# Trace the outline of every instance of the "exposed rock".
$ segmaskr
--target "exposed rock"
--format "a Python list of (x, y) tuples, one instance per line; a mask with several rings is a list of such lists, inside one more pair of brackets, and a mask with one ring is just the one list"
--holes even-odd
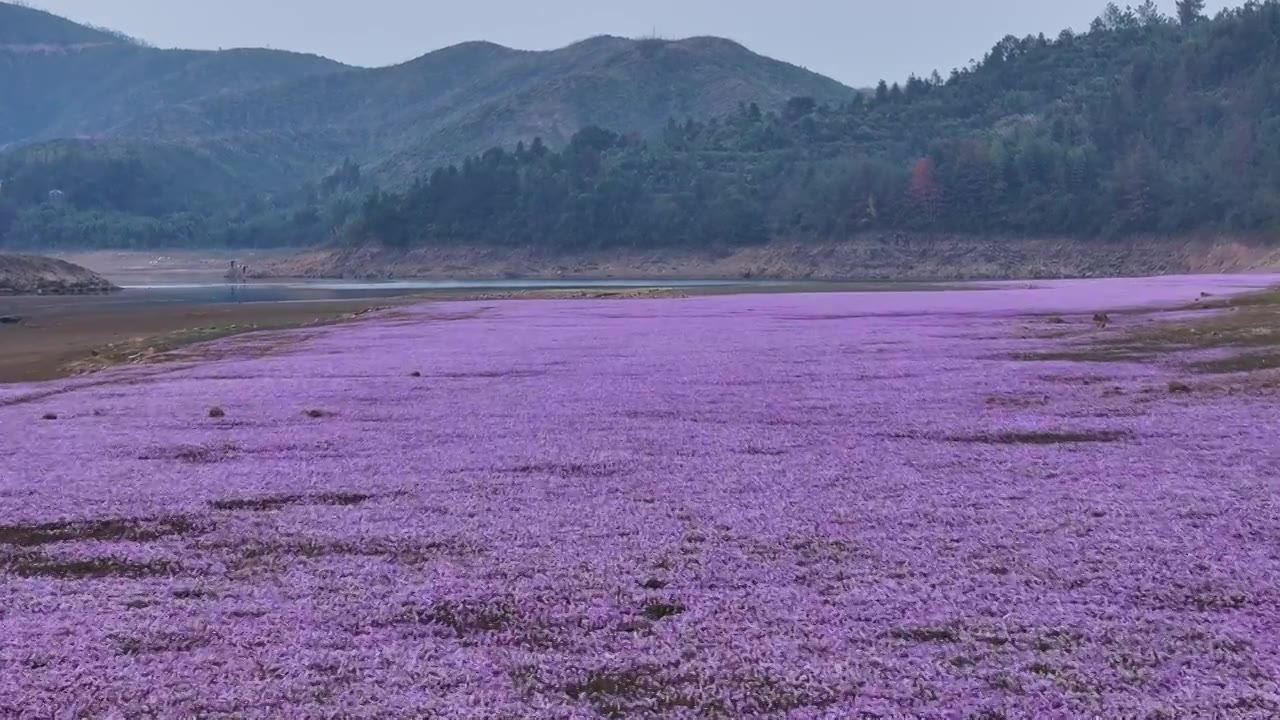
[(0, 295), (31, 294), (97, 294), (115, 291), (120, 289), (97, 274), (85, 268), (62, 260), (36, 256), (0, 254)]

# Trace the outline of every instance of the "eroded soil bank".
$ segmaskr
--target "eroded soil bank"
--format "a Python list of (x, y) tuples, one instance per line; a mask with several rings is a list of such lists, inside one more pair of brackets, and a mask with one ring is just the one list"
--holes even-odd
[(426, 247), (405, 251), (373, 245), (318, 249), (263, 261), (252, 268), (256, 277), (359, 278), (497, 278), (501, 277), (598, 278), (680, 278), (725, 279), (764, 278), (795, 280), (953, 280), (1140, 276), (1280, 270), (1280, 247), (1257, 239), (1206, 237), (1186, 239), (1138, 238), (1113, 242), (1066, 239), (1026, 239), (884, 233), (863, 235), (841, 242), (776, 242), (762, 246), (729, 250), (616, 250), (570, 254), (542, 252), (526, 248)]
[(59, 259), (28, 255), (0, 254), (0, 295), (45, 294), (91, 294), (108, 292), (118, 289), (106, 279), (84, 267)]

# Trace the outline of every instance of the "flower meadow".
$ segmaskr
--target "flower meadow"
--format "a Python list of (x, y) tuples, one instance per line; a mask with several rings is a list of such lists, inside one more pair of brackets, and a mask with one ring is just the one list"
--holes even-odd
[[(613, 718), (1259, 718), (1280, 716), (1280, 417), (1273, 394), (1168, 393), (1174, 364), (1015, 360), (1069, 341), (1039, 330), (1050, 313), (1086, 337), (1094, 310), (1186, 304), (1200, 292), (1233, 293), (1277, 278), (1196, 277), (993, 285), (978, 291), (737, 296), (615, 301), (521, 301), (424, 304), (343, 326), (227, 339), (204, 348), (205, 359), (124, 369), (60, 382), (0, 388), (0, 717)], [(1156, 319), (1137, 313), (1113, 316), (1118, 326)]]

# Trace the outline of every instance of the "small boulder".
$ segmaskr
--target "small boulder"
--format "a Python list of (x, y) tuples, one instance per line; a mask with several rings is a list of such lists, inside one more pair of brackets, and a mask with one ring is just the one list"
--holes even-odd
[(1191, 386), (1183, 382), (1177, 381), (1170, 381), (1168, 384), (1168, 391), (1172, 394), (1190, 394), (1193, 390)]
[(222, 418), (226, 416), (225, 410), (221, 407), (217, 406), (214, 406), (208, 409), (208, 417), (213, 418)]

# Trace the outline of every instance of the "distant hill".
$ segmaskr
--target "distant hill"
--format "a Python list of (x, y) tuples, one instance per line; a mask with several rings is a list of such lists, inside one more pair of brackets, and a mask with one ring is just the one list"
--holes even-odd
[(288, 190), (348, 157), (395, 182), (437, 163), (457, 160), (493, 145), (509, 145), (539, 137), (556, 147), (585, 125), (601, 125), (652, 135), (670, 118), (703, 118), (728, 112), (747, 102), (774, 109), (796, 94), (836, 103), (850, 98), (854, 91), (821, 75), (755, 54), (735, 43), (712, 37), (673, 41), (599, 37), (549, 52), (518, 51), (481, 41), (453, 46), (393, 67), (357, 70), (320, 57), (267, 50), (190, 51), (152, 49), (113, 32), (86, 27), (38, 10), (0, 2), (0, 147), (65, 138), (114, 138), (236, 150), (263, 160), (269, 171), (252, 175), (255, 190)]
[[(37, 118), (0, 159), (0, 240), (12, 246), (288, 245), (332, 243), (350, 247), (536, 249), (549, 253), (744, 249), (772, 243), (833, 243), (864, 234), (1089, 240), (1106, 255), (1109, 240), (1193, 237), (1274, 238), (1280, 221), (1280, 0), (1264, 0), (1204, 17), (1189, 5), (1174, 19), (1150, 2), (1129, 10), (1111, 3), (1087, 32), (1004, 38), (969, 68), (858, 91), (722, 39), (642, 40), (600, 36), (551, 52), (518, 51), (489, 43), (463, 43), (394, 67), (356, 70), (297, 55), (252, 51), (213, 53), (155, 51), (117, 38), (84, 48), (8, 51), (10, 62), (35, 62), (21, 73), (0, 73), (0, 117)], [(97, 52), (101, 79), (77, 64), (77, 73), (52, 71)], [(13, 85), (44, 106), (13, 100)]]
[(634, 137), (657, 137), (670, 120), (704, 119), (752, 107), (778, 111), (795, 95), (838, 105), (857, 93), (829, 78), (757, 54), (725, 39), (639, 40), (601, 36), (552, 51), (520, 51), (485, 42), (463, 43), (390, 68), (352, 68), (320, 57), (267, 50), (192, 51), (155, 49), (115, 32), (85, 26), (32, 8), (0, 2), (0, 233), (9, 243), (47, 247), (69, 244), (166, 244), (315, 242), (360, 210), (352, 193), (374, 184), (397, 187), (442, 163), (456, 162), (495, 145), (510, 147), (540, 139), (550, 148), (562, 147), (583, 126), (609, 126)]
[(278, 157), (313, 173), (341, 152), (398, 179), (443, 162), (454, 161), (494, 145), (510, 146), (539, 137), (552, 146), (562, 145), (582, 126), (601, 125), (649, 136), (672, 118), (703, 118), (723, 114), (749, 102), (776, 109), (793, 96), (806, 94), (826, 103), (848, 100), (855, 92), (823, 76), (756, 54), (726, 39), (701, 38), (673, 41), (597, 37), (556, 51), (536, 52), (514, 50), (489, 43), (468, 43), (440, 50), (399, 66), (314, 76), (282, 84), (171, 107), (121, 128), (118, 134), (198, 141), (210, 138), (272, 137)]
[[(1087, 32), (1005, 39), (967, 70), (879, 87), (838, 107), (797, 97), (776, 114), (748, 108), (711, 121), (671, 124), (656, 141), (642, 143), (599, 128), (584, 130), (562, 151), (488, 151), (453, 169), (424, 174), (408, 191), (370, 194), (357, 223), (343, 228), (350, 244), (416, 248), (478, 247), (569, 252), (748, 248), (774, 242), (836, 242), (863, 234), (1008, 238), (1011, 244), (1027, 238), (1089, 239), (1119, 266), (1119, 241), (1158, 237), (1173, 247), (1179, 238), (1223, 236), (1274, 243), (1280, 219), (1280, 0), (1264, 0), (1206, 17), (1185, 10), (1178, 18), (1165, 17), (1151, 2), (1125, 11), (1112, 3)], [(951, 248), (975, 248), (974, 243), (951, 243)]]
[(318, 74), (344, 71), (347, 66), (316, 56), (265, 50), (196, 51), (151, 49), (116, 33), (82, 26), (50, 14), (22, 6), (0, 3), (0, 147), (37, 140), (105, 135), (133, 119), (177, 105), (226, 93), (239, 92)]
[(30, 46), (41, 45), (64, 46), (98, 44), (133, 43), (129, 38), (111, 31), (85, 26), (43, 11), (21, 5), (0, 3), (0, 46)]

